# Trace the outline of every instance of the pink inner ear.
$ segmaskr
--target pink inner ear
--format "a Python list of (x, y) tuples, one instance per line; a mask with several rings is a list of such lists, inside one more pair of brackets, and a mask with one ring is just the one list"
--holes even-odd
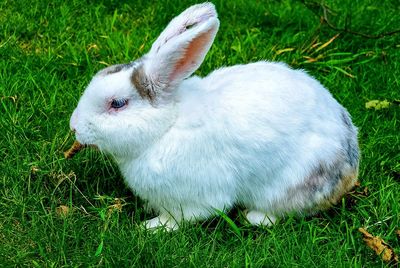
[(210, 30), (197, 37), (192, 40), (186, 49), (183, 57), (178, 60), (173, 71), (170, 76), (170, 81), (174, 81), (177, 78), (184, 76), (189, 72), (194, 71), (193, 68), (197, 68), (204, 55), (203, 54), (205, 50), (207, 45), (209, 42), (212, 35), (212, 30)]

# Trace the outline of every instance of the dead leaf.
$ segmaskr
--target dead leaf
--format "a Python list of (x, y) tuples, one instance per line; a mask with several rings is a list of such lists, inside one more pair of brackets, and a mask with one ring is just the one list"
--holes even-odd
[(396, 230), (397, 237), (400, 242), (400, 229), (398, 230)]
[(381, 101), (379, 100), (372, 100), (365, 103), (365, 107), (368, 109), (372, 109), (372, 108), (376, 110), (386, 109), (389, 108), (392, 103), (386, 100)]
[(87, 47), (87, 51), (89, 51), (93, 49), (94, 50), (98, 51), (99, 50), (99, 46), (98, 48), (97, 44), (91, 44)]
[(398, 257), (390, 246), (378, 236), (376, 236), (376, 237), (369, 233), (363, 228), (359, 228), (358, 230), (363, 234), (363, 239), (367, 246), (374, 250), (377, 255), (381, 256), (382, 260), (386, 262), (391, 262), (398, 263), (399, 259)]
[(316, 49), (316, 53), (317, 52), (323, 49), (333, 42), (340, 34), (337, 34), (334, 36), (329, 40), (325, 43), (321, 45), (321, 46)]
[(76, 174), (72, 171), (68, 172), (70, 173), (65, 173), (61, 171), (57, 173), (53, 172), (50, 173), (49, 176), (54, 184), (55, 184), (56, 188), (60, 186), (66, 180), (71, 182), (72, 183), (76, 183), (74, 182), (78, 179), (77, 178)]
[(318, 61), (316, 58), (313, 58), (308, 56), (304, 56), (302, 57), (306, 59), (308, 63), (310, 63)]
[(115, 198), (114, 200), (114, 204), (109, 206), (108, 207), (108, 212), (111, 213), (114, 211), (122, 212), (123, 205), (124, 207), (126, 204), (125, 200), (124, 200), (121, 198)]
[(294, 48), (283, 48), (285, 49), (281, 49), (276, 52), (276, 55), (279, 55), (286, 52), (290, 52), (296, 49)]
[(354, 184), (354, 188), (346, 194), (348, 195), (346, 196), (353, 197), (367, 197), (369, 195), (369, 191), (368, 187), (364, 187), (363, 189), (360, 189), (361, 185), (359, 181), (358, 181)]
[(8, 99), (11, 99), (13, 103), (16, 103), (17, 99), (17, 96), (2, 96), (1, 99), (1, 101)]
[(110, 64), (104, 61), (100, 61), (97, 63), (99, 63), (106, 66), (110, 66)]
[(346, 194), (345, 196), (346, 204), (346, 208), (350, 210), (351, 209), (356, 205), (359, 200), (364, 198), (368, 196), (369, 194), (369, 192), (368, 187), (361, 188), (361, 185), (359, 181), (357, 181), (354, 185), (353, 189)]
[(69, 207), (68, 207), (64, 205), (60, 205), (60, 206), (56, 208), (56, 212), (58, 216), (65, 217), (69, 214), (70, 210)]
[(31, 173), (34, 174), (38, 173), (40, 170), (37, 166), (31, 166)]
[(352, 196), (363, 197), (367, 197), (369, 195), (369, 191), (368, 187), (364, 187), (364, 189), (360, 190), (355, 189), (352, 191), (348, 192), (348, 194)]

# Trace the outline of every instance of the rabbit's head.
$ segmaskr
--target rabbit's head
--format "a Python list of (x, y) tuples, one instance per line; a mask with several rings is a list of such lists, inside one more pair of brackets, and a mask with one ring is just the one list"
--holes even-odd
[(139, 59), (128, 64), (115, 65), (102, 70), (96, 74), (84, 92), (70, 120), (70, 127), (75, 132), (77, 140), (83, 144), (97, 146), (101, 150), (112, 154), (117, 157), (136, 156), (161, 137), (169, 128), (173, 124), (177, 114), (174, 103), (174, 94), (182, 81), (193, 73), (201, 64), (214, 39), (219, 26), (219, 21), (214, 7), (210, 2), (190, 7), (171, 21), (152, 46), (148, 54)]

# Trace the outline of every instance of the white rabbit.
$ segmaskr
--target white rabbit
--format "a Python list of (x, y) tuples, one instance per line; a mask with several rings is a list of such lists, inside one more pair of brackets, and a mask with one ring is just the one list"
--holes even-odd
[(149, 204), (160, 215), (144, 224), (148, 228), (164, 227), (169, 230), (176, 229), (181, 222), (206, 219), (220, 211), (226, 211), (236, 204), (246, 208), (248, 221), (255, 225), (268, 225), (289, 212), (308, 214), (327, 208), (338, 201), (356, 182), (359, 162), (359, 153), (356, 128), (352, 123), (348, 113), (319, 82), (300, 70), (294, 70), (282, 63), (260, 62), (218, 69), (204, 78), (195, 76), (188, 78), (201, 64), (214, 39), (220, 24), (213, 4), (205, 3), (192, 6), (172, 20), (153, 45), (149, 53), (132, 63), (111, 66), (96, 74), (83, 94), (71, 118), (70, 126), (81, 144), (93, 145), (114, 157), (129, 187)]

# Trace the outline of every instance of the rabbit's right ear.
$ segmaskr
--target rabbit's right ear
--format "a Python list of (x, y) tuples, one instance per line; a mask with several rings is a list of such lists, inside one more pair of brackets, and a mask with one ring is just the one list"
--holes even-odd
[(213, 4), (209, 3), (205, 3), (192, 6), (171, 21), (164, 31), (160, 34), (159, 38), (155, 41), (149, 53), (143, 57), (141, 69), (133, 73), (132, 77), (132, 81), (139, 91), (148, 96), (155, 97), (159, 91), (171, 91), (179, 82), (188, 77), (199, 67), (208, 51), (211, 46), (219, 26), (219, 21)]

